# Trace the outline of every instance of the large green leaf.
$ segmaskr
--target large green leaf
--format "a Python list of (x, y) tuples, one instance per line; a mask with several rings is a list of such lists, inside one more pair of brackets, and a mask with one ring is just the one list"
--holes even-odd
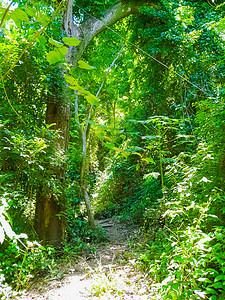
[(26, 10), (26, 12), (29, 16), (34, 17), (35, 17), (36, 13), (37, 13), (36, 9), (32, 7), (28, 7)]
[(66, 46), (62, 46), (64, 47), (58, 48), (58, 50), (64, 57), (66, 55), (68, 50)]
[(98, 105), (99, 99), (89, 92), (87, 92), (84, 96), (89, 103), (93, 105)]
[(115, 148), (115, 144), (113, 143), (104, 143), (104, 144), (107, 148), (111, 149)]
[(67, 83), (68, 83), (75, 86), (79, 84), (78, 83), (77, 80), (73, 77), (72, 76), (64, 75), (64, 77)]
[(29, 23), (29, 18), (26, 12), (20, 9), (15, 9), (15, 10), (11, 12), (11, 17), (14, 21), (14, 18), (19, 19), (21, 22), (24, 21), (27, 23)]
[(48, 62), (49, 62), (50, 66), (51, 65), (60, 61), (62, 58), (61, 54), (57, 51), (50, 51), (47, 55), (46, 57)]
[(63, 38), (62, 39), (62, 40), (66, 45), (71, 46), (78, 46), (80, 43), (80, 41), (75, 37), (70, 38), (66, 37), (65, 37)]
[(40, 35), (37, 39), (37, 40), (41, 45), (45, 45), (46, 43), (47, 42), (45, 37)]
[(81, 60), (79, 60), (78, 63), (78, 67), (83, 68), (81, 69), (91, 70), (95, 68), (91, 66), (90, 66), (85, 62)]

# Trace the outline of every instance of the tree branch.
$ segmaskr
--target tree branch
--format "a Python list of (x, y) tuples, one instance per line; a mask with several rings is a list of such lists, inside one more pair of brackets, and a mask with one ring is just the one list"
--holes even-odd
[(146, 0), (131, 0), (129, 1), (121, 1), (108, 10), (103, 14), (105, 16), (101, 20), (94, 17), (85, 11), (83, 8), (76, 4), (75, 5), (85, 12), (89, 17), (89, 18), (81, 24), (78, 28), (79, 33), (79, 37), (81, 41), (80, 45), (77, 47), (73, 47), (72, 61), (73, 65), (76, 65), (78, 61), (81, 57), (83, 53), (87, 46), (94, 37), (103, 31), (108, 27), (114, 24), (118, 21), (132, 14), (138, 14), (141, 6), (147, 6), (151, 5), (150, 1)]
[(11, 1), (7, 8), (6, 8), (3, 16), (0, 24), (0, 29), (6, 16), (8, 12), (10, 7), (13, 3), (13, 1)]
[(139, 8), (144, 5), (142, 1), (127, 1), (125, 2), (120, 2), (115, 5), (104, 13), (104, 17), (100, 20), (94, 17), (92, 17), (88, 19), (81, 25), (81, 29), (84, 35), (85, 38), (89, 43), (92, 38), (100, 33), (108, 27), (106, 26), (110, 26), (114, 24), (121, 19), (122, 19), (132, 14), (136, 14), (139, 13)]

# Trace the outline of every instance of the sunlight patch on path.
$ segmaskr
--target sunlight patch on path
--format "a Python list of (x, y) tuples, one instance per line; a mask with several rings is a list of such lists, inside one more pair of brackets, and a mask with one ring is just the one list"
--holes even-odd
[(51, 300), (58, 300), (56, 299), (65, 300), (78, 300), (86, 298), (87, 294), (86, 288), (90, 288), (91, 280), (87, 279), (83, 281), (80, 280), (82, 276), (76, 275), (75, 275), (68, 278), (67, 279), (65, 284), (61, 287), (53, 291), (50, 291), (45, 295), (46, 299)]

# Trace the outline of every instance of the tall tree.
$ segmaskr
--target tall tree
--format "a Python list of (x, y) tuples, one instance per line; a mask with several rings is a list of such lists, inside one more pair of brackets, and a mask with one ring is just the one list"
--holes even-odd
[[(91, 40), (97, 35), (103, 31), (109, 26), (114, 24), (121, 19), (133, 14), (138, 14), (140, 8), (144, 5), (150, 5), (149, 1), (120, 1), (106, 11), (102, 12), (102, 16), (101, 20), (94, 17), (89, 17), (82, 22), (79, 26), (74, 21), (76, 18), (73, 13), (74, 0), (68, 0), (64, 11), (63, 12), (63, 22), (62, 35), (70, 38), (74, 37), (81, 41), (78, 47), (70, 46), (68, 47), (68, 51), (66, 57), (68, 63), (74, 67), (75, 67)], [(46, 187), (41, 186), (37, 193), (36, 206), (35, 228), (40, 238), (45, 243), (51, 244), (55, 246), (59, 246), (63, 240), (64, 228), (64, 224), (63, 217), (59, 218), (59, 214), (63, 211), (63, 199), (55, 199), (53, 191), (47, 191)], [(56, 146), (56, 150), (62, 153), (66, 153), (68, 148), (70, 120), (70, 95), (66, 89), (56, 95), (50, 98), (47, 104), (46, 117), (46, 124), (55, 124), (54, 128), (60, 132), (59, 138)], [(63, 163), (55, 169), (55, 175), (58, 180), (62, 182), (65, 176), (66, 164)], [(87, 206), (88, 204), (87, 190), (83, 189), (84, 194), (86, 201)], [(91, 217), (91, 213), (89, 213), (89, 217)], [(89, 206), (87, 211), (90, 211)], [(93, 220), (91, 222), (93, 226)]]

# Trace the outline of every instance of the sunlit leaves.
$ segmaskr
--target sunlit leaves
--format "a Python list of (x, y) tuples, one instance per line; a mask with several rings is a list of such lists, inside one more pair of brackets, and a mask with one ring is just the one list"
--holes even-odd
[(182, 24), (185, 28), (192, 23), (194, 19), (194, 15), (195, 9), (193, 7), (189, 6), (180, 6), (176, 11), (175, 17), (177, 21), (178, 20), (182, 22)]
[(47, 55), (46, 57), (48, 62), (49, 62), (50, 65), (54, 64), (58, 62), (62, 59), (62, 54), (61, 56), (60, 52), (55, 50), (56, 51), (50, 51)]
[(104, 144), (107, 148), (111, 149), (115, 148), (115, 144), (113, 143), (104, 143)]
[(20, 9), (16, 9), (10, 13), (10, 17), (15, 23), (18, 27), (21, 27), (21, 25), (23, 21), (27, 23), (29, 23), (29, 19), (25, 11), (24, 11)]
[(74, 77), (65, 75), (64, 77), (67, 83), (72, 84), (70, 85), (77, 86), (78, 85), (77, 81)]
[(75, 37), (70, 38), (68, 37), (63, 37), (62, 40), (66, 45), (71, 46), (78, 46), (80, 44), (80, 40), (79, 40)]
[(84, 95), (86, 99), (90, 104), (94, 105), (98, 105), (99, 99), (89, 92), (88, 93)]
[(57, 50), (63, 55), (61, 56), (65, 56), (66, 55), (68, 51), (67, 47), (63, 46), (64, 47), (61, 47)]
[(95, 68), (89, 65), (85, 62), (81, 60), (78, 61), (78, 66), (83, 69), (90, 70), (94, 69)]
[(50, 51), (47, 55), (46, 58), (50, 65), (54, 64), (61, 61), (65, 58), (65, 54), (66, 55), (68, 50), (66, 46), (64, 46), (64, 44), (60, 42), (50, 38), (49, 41), (50, 44), (54, 46), (54, 50)]
[[(51, 38), (50, 37), (49, 42), (53, 47), (54, 45), (54, 50), (48, 53), (46, 58), (50, 65), (54, 64), (63, 60), (68, 51), (67, 47), (64, 45), (73, 46), (78, 46), (80, 42), (76, 37), (69, 38), (67, 37), (63, 37), (62, 40), (64, 43), (64, 44)], [(92, 68), (88, 66), (88, 64), (85, 64), (90, 68)]]
[(149, 157), (145, 158), (142, 158), (142, 161), (145, 161), (148, 165), (150, 163), (155, 164), (155, 160), (154, 162), (153, 158)]
[[(16, 25), (16, 26), (20, 28), (22, 24), (22, 22), (25, 22), (29, 24), (29, 18), (27, 14), (24, 10), (16, 8), (15, 10), (7, 11), (7, 12), (4, 18), (4, 21), (13, 20)], [(0, 10), (0, 18), (2, 18), (4, 14), (6, 9), (1, 7)]]
[(41, 35), (37, 38), (37, 40), (41, 45), (45, 45), (47, 41), (45, 37)]
[(88, 102), (92, 105), (98, 105), (99, 101), (99, 99), (91, 93), (90, 92), (86, 90), (78, 84), (77, 80), (72, 76), (63, 75), (67, 83), (68, 83), (72, 86), (69, 86), (69, 88), (74, 90), (78, 92), (77, 93), (83, 96), (84, 96), (87, 101)]

